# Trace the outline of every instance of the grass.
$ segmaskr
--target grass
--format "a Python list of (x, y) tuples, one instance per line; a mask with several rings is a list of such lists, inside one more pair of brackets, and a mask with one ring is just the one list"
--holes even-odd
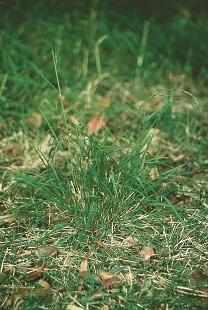
[[(46, 22), (41, 16), (47, 13), (43, 9), (38, 18), (31, 15), (15, 28), (7, 23), (0, 35), (0, 41), (5, 48), (1, 50), (1, 126), (0, 144), (1, 148), (1, 168), (0, 172), (1, 198), (0, 213), (1, 235), (0, 306), (4, 309), (206, 309), (207, 301), (207, 117), (206, 85), (207, 81), (206, 62), (206, 43), (201, 39), (206, 31), (202, 18), (196, 26), (181, 14), (165, 26), (149, 21), (144, 22), (133, 19), (130, 26), (126, 17), (115, 15), (118, 23), (112, 23), (112, 17), (105, 13), (92, 10), (90, 15), (64, 13), (61, 17), (51, 14)], [(95, 116), (104, 120), (103, 128), (92, 133), (88, 129)], [(200, 76), (193, 76), (194, 69), (200, 67)], [(196, 47), (201, 49), (201, 53), (194, 54)], [(195, 40), (190, 40), (190, 32), (195, 36)]]

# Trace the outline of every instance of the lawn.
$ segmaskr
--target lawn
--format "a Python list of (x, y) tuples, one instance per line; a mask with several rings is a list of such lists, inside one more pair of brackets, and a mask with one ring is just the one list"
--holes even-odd
[(99, 7), (99, 3), (87, 9), (70, 9), (62, 4), (59, 9), (36, 3), (32, 9), (25, 7), (25, 13), (21, 14), (20, 0), (15, 5), (5, 8), (0, 31), (0, 251), (0, 309), (61, 309), (65, 310), (96, 309), (165, 309), (207, 309), (208, 299), (208, 229), (207, 225), (208, 203), (208, 101), (208, 44), (206, 40), (208, 33), (206, 17), (202, 11), (197, 12), (197, 17), (186, 7), (179, 10), (170, 19), (161, 21), (157, 16), (142, 17), (136, 14), (130, 15)]

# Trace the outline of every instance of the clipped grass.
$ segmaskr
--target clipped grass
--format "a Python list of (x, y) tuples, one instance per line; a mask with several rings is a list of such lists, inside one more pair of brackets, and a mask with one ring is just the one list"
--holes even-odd
[[(189, 56), (195, 45), (185, 52), (179, 40), (182, 26), (188, 41), (191, 22), (183, 17), (167, 25), (167, 30), (148, 22), (141, 24), (135, 19), (127, 29), (127, 20), (120, 16), (114, 27), (106, 16), (92, 11), (89, 16), (65, 15), (60, 19), (50, 17), (50, 22), (39, 19), (34, 22), (26, 20), (12, 33), (8, 26), (0, 35), (5, 47), (1, 52), (2, 65), (1, 78), (1, 206), (1, 268), (0, 279), (1, 283), (0, 304), (3, 309), (72, 309), (72, 304), (80, 308), (93, 309), (206, 309), (207, 297), (207, 135), (206, 73), (202, 68), (201, 79), (191, 77), (195, 64)], [(95, 115), (103, 115), (105, 126), (93, 134), (89, 132), (88, 125)], [(176, 59), (177, 47), (184, 52), (182, 59)], [(200, 64), (201, 60), (198, 53), (195, 63)], [(172, 41), (167, 41), (170, 29)], [(203, 28), (200, 22), (196, 32)], [(205, 47), (203, 41), (201, 47), (204, 52)]]

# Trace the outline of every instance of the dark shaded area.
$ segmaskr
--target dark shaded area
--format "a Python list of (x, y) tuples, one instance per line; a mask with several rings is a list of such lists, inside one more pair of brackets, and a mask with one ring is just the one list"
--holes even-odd
[[(64, 26), (66, 18), (73, 26), (70, 30), (72, 41), (68, 47), (68, 37), (63, 45), (63, 54), (68, 52), (67, 49), (76, 44), (76, 35), (82, 36), (83, 48), (87, 47), (92, 55), (94, 52), (94, 41), (106, 33), (109, 34), (109, 39), (102, 44), (102, 65), (104, 70), (108, 71), (105, 59), (110, 55), (112, 59), (116, 59), (117, 65), (121, 75), (123, 73), (129, 78), (130, 73), (135, 71), (135, 66), (137, 59), (145, 20), (150, 20), (151, 22), (142, 70), (150, 70), (150, 66), (154, 61), (157, 65), (153, 67), (155, 71), (162, 71), (166, 67), (170, 70), (172, 66), (183, 71), (188, 68), (188, 70), (184, 73), (196, 78), (203, 76), (207, 79), (208, 58), (207, 54), (208, 46), (206, 39), (208, 26), (205, 13), (207, 8), (207, 4), (205, 0), (183, 0), (178, 2), (169, 0), (148, 0), (144, 1), (122, 0), (118, 1), (114, 0), (79, 0), (75, 1), (65, 0), (32, 1), (24, 0), (2, 0), (0, 3), (0, 10), (1, 14), (0, 25), (2, 29), (8, 30), (9, 35), (2, 35), (0, 51), (7, 57), (5, 51), (10, 48), (13, 41), (13, 36), (20, 27), (21, 23), (25, 21), (24, 30), (22, 33), (21, 40), (27, 40), (33, 47), (35, 42), (39, 42), (34, 49), (30, 51), (29, 60), (34, 58), (33, 51), (38, 50), (40, 58), (40, 53), (50, 53), (52, 46), (46, 46), (44, 35), (52, 30), (54, 24), (58, 25), (63, 24)], [(121, 51), (115, 47), (120, 46), (121, 41), (116, 42), (110, 40), (111, 34), (116, 31), (120, 36), (120, 40), (124, 38), (126, 42), (121, 46), (126, 51)], [(94, 35), (90, 33), (94, 20), (105, 21), (105, 28), (100, 29), (99, 24)], [(24, 48), (21, 49), (19, 61), (15, 57), (15, 62), (20, 68), (24, 67), (24, 75), (28, 73), (28, 64), (22, 64), (21, 52), (25, 53)], [(78, 21), (83, 18), (88, 21), (88, 29), (77, 30)], [(3, 73), (10, 71), (8, 61), (3, 62), (8, 66), (0, 68)], [(76, 68), (75, 61), (71, 64), (68, 60), (69, 72)], [(95, 17), (90, 16), (93, 8), (99, 13)], [(45, 28), (40, 25), (40, 21), (48, 22), (48, 26)], [(55, 29), (51, 40), (52, 44), (58, 30)], [(82, 59), (83, 55), (76, 55), (75, 59)], [(74, 81), (74, 73), (70, 79)], [(62, 71), (67, 70), (65, 65)], [(133, 35), (129, 36), (129, 30)], [(26, 24), (30, 25), (31, 31)], [(91, 67), (95, 64), (92, 62)], [(123, 55), (124, 59), (119, 55)]]
[(119, 0), (121, 1), (113, 0), (102, 1), (98, 0), (79, 0), (75, 1), (59, 0), (37, 1), (33, 3), (31, 1), (23, 0), (6, 0), (0, 1), (1, 21), (0, 23), (15, 23), (29, 16), (41, 15), (44, 18), (50, 18), (50, 12), (52, 12), (58, 16), (66, 12), (70, 13), (74, 11), (78, 11), (85, 14), (93, 8), (106, 11), (106, 12), (113, 11), (117, 12), (126, 16), (138, 15), (143, 20), (148, 19), (152, 19), (162, 23), (170, 21), (175, 15), (182, 12), (188, 16), (193, 22), (197, 22), (198, 14), (205, 13), (208, 8), (207, 0), (185, 0), (181, 1), (163, 0), (148, 0), (144, 1), (140, 0)]

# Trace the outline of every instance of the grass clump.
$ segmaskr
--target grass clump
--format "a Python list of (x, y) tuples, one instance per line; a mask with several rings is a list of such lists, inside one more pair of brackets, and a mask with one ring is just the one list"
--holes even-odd
[[(89, 15), (64, 14), (61, 19), (54, 15), (47, 21), (41, 20), (41, 14), (35, 24), (26, 19), (15, 31), (7, 25), (1, 35), (3, 42), (10, 49), (10, 53), (1, 50), (2, 65), (0, 94), (2, 102), (1, 117), (1, 167), (0, 171), (1, 199), (0, 211), (1, 237), (0, 304), (3, 309), (74, 309), (138, 309), (206, 309), (207, 295), (207, 228), (206, 224), (207, 204), (207, 142), (206, 72), (201, 72), (200, 79), (191, 77), (194, 65), (188, 54), (177, 60), (173, 46), (165, 39), (167, 34), (161, 25), (155, 25), (151, 22), (139, 23), (135, 18), (128, 29), (126, 18), (120, 16), (117, 24), (113, 26), (108, 14), (97, 13), (93, 9)], [(179, 22), (171, 21), (167, 26), (180, 51), (177, 28), (184, 26), (185, 20), (180, 15)], [(156, 40), (152, 33), (160, 33)], [(188, 39), (188, 30), (183, 34)], [(192, 25), (187, 18), (186, 24)], [(196, 58), (197, 66), (201, 62)]]

